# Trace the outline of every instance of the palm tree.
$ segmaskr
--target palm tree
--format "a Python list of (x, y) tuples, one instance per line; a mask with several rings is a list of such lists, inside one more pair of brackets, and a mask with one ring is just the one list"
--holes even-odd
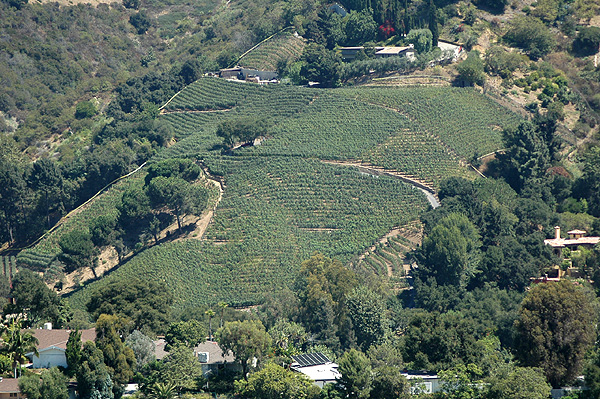
[(209, 320), (209, 340), (211, 341), (213, 340), (212, 333), (212, 317), (216, 316), (215, 315), (215, 312), (211, 309), (209, 309), (204, 313), (208, 316)]
[(18, 378), (17, 371), (17, 367), (24, 363), (27, 359), (24, 354), (32, 352), (36, 356), (38, 356), (36, 345), (37, 345), (38, 341), (31, 332), (25, 331), (21, 332), (22, 325), (22, 321), (17, 318), (11, 320), (9, 325), (6, 328), (2, 336), (3, 340), (3, 344), (1, 349), (7, 356), (11, 362), (14, 373), (14, 378)]
[(219, 328), (223, 327), (223, 321), (225, 308), (228, 307), (228, 304), (224, 302), (220, 302), (219, 301), (218, 306), (220, 309), (220, 323)]
[(172, 399), (175, 397), (176, 389), (175, 384), (171, 382), (166, 383), (162, 383), (156, 382), (151, 386), (149, 395), (147, 396), (151, 399)]

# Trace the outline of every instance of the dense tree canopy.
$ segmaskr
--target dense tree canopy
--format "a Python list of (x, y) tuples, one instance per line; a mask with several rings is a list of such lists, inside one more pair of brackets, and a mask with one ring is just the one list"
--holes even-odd
[(22, 377), (19, 380), (19, 390), (29, 399), (68, 399), (69, 395), (67, 387), (67, 377), (61, 373), (59, 369), (55, 367), (41, 372), (41, 377), (35, 374)]
[(27, 314), (28, 316), (26, 323), (31, 326), (37, 326), (48, 321), (52, 322), (54, 326), (59, 327), (66, 321), (64, 311), (59, 298), (54, 291), (48, 288), (41, 278), (31, 271), (24, 269), (19, 272), (14, 278), (10, 295), (14, 298), (14, 305), (6, 305), (5, 313)]
[(521, 48), (527, 52), (532, 58), (536, 59), (546, 54), (554, 48), (555, 44), (555, 39), (549, 30), (540, 19), (530, 16), (525, 16), (521, 15), (516, 17), (511, 21), (509, 29), (505, 35), (504, 38), (508, 43)]
[(216, 340), (224, 351), (231, 351), (235, 357), (236, 361), (241, 364), (245, 378), (247, 378), (249, 364), (255, 356), (258, 360), (266, 354), (271, 345), (271, 338), (260, 321), (254, 320), (247, 320), (245, 321), (237, 321), (225, 323), (225, 325), (216, 332)]
[(518, 320), (515, 323), (517, 337), (515, 342), (517, 351), (516, 355), (523, 365), (542, 368), (549, 382), (555, 387), (561, 386), (571, 381), (582, 372), (585, 353), (594, 342), (596, 334), (595, 327), (597, 316), (590, 299), (591, 294), (569, 281), (562, 281), (558, 283), (537, 285), (531, 290), (523, 301)]
[(157, 332), (165, 331), (169, 318), (170, 308), (173, 298), (169, 290), (162, 285), (148, 279), (143, 280), (135, 279), (126, 281), (109, 283), (92, 294), (86, 308), (96, 320), (101, 314), (120, 315), (129, 318), (133, 323), (135, 328), (145, 331)]
[(236, 390), (241, 397), (252, 399), (314, 399), (319, 398), (319, 393), (320, 389), (314, 385), (305, 375), (284, 368), (274, 363), (269, 363), (261, 370), (253, 374), (249, 377), (247, 382), (243, 381), (236, 385)]
[(302, 60), (304, 64), (301, 69), (300, 73), (303, 78), (310, 82), (318, 82), (323, 87), (335, 87), (340, 85), (340, 68), (341, 58), (337, 53), (327, 50), (324, 46), (312, 43), (309, 43), (304, 49)]
[(104, 357), (102, 352), (93, 342), (89, 341), (84, 344), (81, 358), (82, 362), (77, 374), (77, 388), (80, 399), (94, 399), (98, 398), (109, 399), (114, 399), (113, 384), (109, 370), (104, 362)]

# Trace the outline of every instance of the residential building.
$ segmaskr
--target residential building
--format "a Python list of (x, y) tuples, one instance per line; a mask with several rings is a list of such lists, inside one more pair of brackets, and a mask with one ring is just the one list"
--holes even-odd
[(341, 376), (338, 370), (338, 364), (333, 362), (323, 354), (319, 352), (314, 353), (292, 356), (293, 362), (290, 367), (293, 371), (299, 372), (305, 375), (312, 380), (314, 384), (322, 388), (326, 383), (335, 383)]
[(205, 376), (218, 373), (221, 370), (228, 368), (236, 368), (238, 364), (234, 364), (235, 358), (231, 352), (224, 352), (220, 347), (217, 342), (211, 341), (206, 341), (194, 347), (194, 353), (202, 365), (202, 371)]
[(587, 232), (583, 230), (572, 230), (567, 232), (569, 238), (561, 238), (561, 230), (560, 226), (554, 226), (555, 234), (555, 238), (544, 240), (544, 244), (551, 246), (556, 254), (560, 256), (563, 248), (569, 248), (576, 251), (578, 247), (592, 247), (600, 242), (600, 237), (586, 236)]
[[(61, 329), (33, 329), (25, 331), (31, 332), (38, 341), (37, 348), (38, 354), (36, 357), (33, 352), (25, 354), (33, 364), (32, 368), (37, 368), (68, 367), (66, 357), (66, 349), (67, 343), (71, 330)], [(94, 341), (96, 337), (96, 333), (95, 329), (88, 329), (86, 330), (81, 330), (81, 337), (82, 343), (89, 341)]]
[(0, 377), (0, 399), (25, 399), (25, 396), (21, 392), (18, 386), (18, 379), (14, 378), (6, 378)]

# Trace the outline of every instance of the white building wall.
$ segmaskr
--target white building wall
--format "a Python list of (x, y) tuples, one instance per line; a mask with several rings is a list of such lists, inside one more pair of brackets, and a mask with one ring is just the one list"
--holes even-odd
[(33, 368), (48, 368), (61, 366), (66, 368), (68, 366), (66, 358), (65, 351), (57, 348), (53, 348), (47, 349), (39, 353), (39, 357), (37, 356), (33, 356)]

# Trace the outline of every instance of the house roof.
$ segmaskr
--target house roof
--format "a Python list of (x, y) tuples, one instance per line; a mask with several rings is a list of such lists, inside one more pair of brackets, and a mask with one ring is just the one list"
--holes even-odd
[(206, 341), (194, 347), (194, 352), (195, 354), (203, 352), (209, 353), (208, 361), (207, 364), (229, 363), (234, 362), (235, 358), (230, 352), (224, 353), (220, 347), (217, 342), (211, 341)]
[(20, 392), (20, 390), (18, 386), (18, 379), (14, 378), (1, 378), (0, 376), (0, 393), (16, 393)]
[(379, 50), (374, 54), (378, 55), (397, 55), (412, 48), (408, 46), (404, 47), (384, 47), (383, 49)]
[(430, 380), (434, 380), (439, 378), (436, 374), (429, 374), (425, 372), (413, 371), (404, 371), (400, 373), (408, 380), (415, 379)]
[(293, 363), (291, 365), (291, 369), (306, 375), (313, 381), (333, 381), (341, 377), (341, 375), (338, 370), (338, 365), (327, 358), (323, 353), (317, 352), (314, 353), (292, 356)]
[[(46, 329), (30, 329), (25, 331), (31, 332), (38, 340), (37, 350), (39, 351), (47, 348), (54, 347), (66, 350), (66, 347), (69, 335), (72, 330), (60, 329), (54, 329), (50, 330)], [(96, 337), (96, 333), (95, 329), (88, 329), (86, 330), (80, 330), (82, 343), (95, 340)]]
[(575, 229), (575, 230), (568, 231), (567, 234), (585, 234), (588, 232), (584, 230)]
[(338, 365), (335, 363), (329, 363), (323, 364), (301, 367), (297, 367), (291, 366), (292, 370), (299, 372), (307, 376), (314, 381), (334, 381), (342, 376), (341, 375), (338, 370)]
[(552, 246), (554, 248), (561, 248), (569, 246), (590, 245), (597, 245), (600, 241), (600, 237), (582, 237), (577, 239), (566, 239), (560, 238), (556, 239), (548, 239), (544, 240), (544, 244)]
[(160, 339), (154, 341), (155, 347), (155, 357), (157, 360), (161, 360), (169, 354), (169, 352), (165, 350), (166, 344), (166, 342), (164, 338), (160, 338)]

